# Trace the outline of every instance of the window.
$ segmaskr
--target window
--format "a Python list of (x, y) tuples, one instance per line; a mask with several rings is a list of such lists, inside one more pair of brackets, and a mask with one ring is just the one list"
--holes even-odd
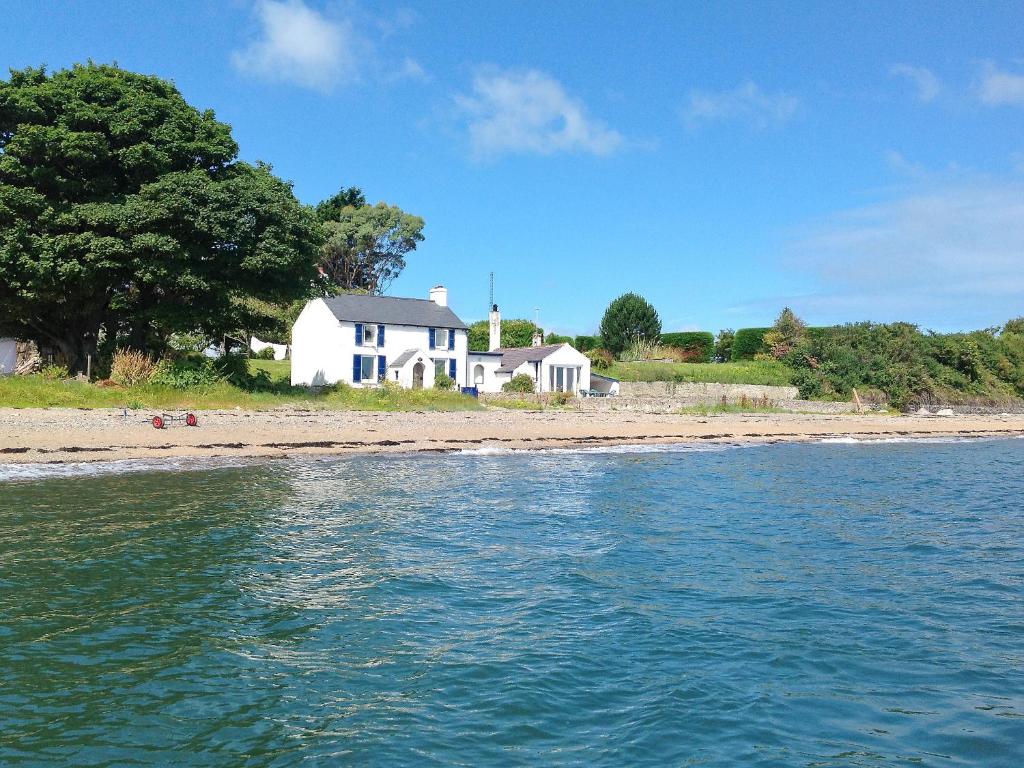
[(365, 356), (361, 356), (361, 381), (371, 381), (375, 380), (375, 356), (363, 355)]
[(435, 347), (438, 349), (449, 349), (449, 335), (450, 331), (447, 329), (435, 329)]
[(364, 325), (363, 338), (363, 344), (366, 346), (376, 346), (377, 342), (377, 325)]
[(443, 375), (447, 375), (447, 359), (434, 359), (435, 371), (435, 378)]
[(578, 371), (575, 367), (563, 366), (551, 366), (549, 370), (549, 387), (551, 391), (558, 392), (573, 392), (579, 379)]

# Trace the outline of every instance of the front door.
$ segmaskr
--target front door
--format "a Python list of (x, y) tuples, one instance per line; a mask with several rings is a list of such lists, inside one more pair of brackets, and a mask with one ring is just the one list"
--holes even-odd
[(424, 363), (418, 362), (414, 365), (413, 372), (413, 389), (423, 389), (423, 383), (425, 368)]

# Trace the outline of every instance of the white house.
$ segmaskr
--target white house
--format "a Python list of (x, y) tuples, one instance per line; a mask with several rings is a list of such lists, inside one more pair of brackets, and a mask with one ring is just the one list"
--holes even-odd
[(432, 387), (436, 375), (444, 373), (463, 386), (466, 375), (467, 327), (447, 305), (447, 289), (439, 285), (431, 290), (429, 300), (351, 294), (310, 301), (302, 311), (292, 328), (291, 373), (293, 385), (324, 385), (343, 382), (357, 386), (375, 385), (386, 378), (409, 388)]
[(12, 338), (0, 338), (0, 375), (13, 373), (17, 363), (17, 341)]
[(437, 375), (446, 374), (460, 387), (475, 387), (482, 392), (500, 392), (504, 384), (520, 373), (532, 377), (536, 392), (577, 392), (590, 386), (590, 360), (567, 344), (544, 345), (538, 333), (531, 348), (501, 348), (500, 343), (500, 315), (495, 305), (490, 314), (489, 351), (468, 351), (468, 327), (448, 306), (446, 289), (439, 285), (431, 290), (429, 300), (362, 295), (345, 295), (308, 302), (293, 327), (291, 351), (293, 385), (327, 385), (341, 381), (358, 386), (375, 385), (383, 380), (394, 381), (406, 388), (431, 388)]

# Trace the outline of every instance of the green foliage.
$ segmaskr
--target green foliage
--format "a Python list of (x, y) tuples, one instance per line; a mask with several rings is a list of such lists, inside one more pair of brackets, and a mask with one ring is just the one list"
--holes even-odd
[(774, 360), (762, 361), (751, 360), (732, 363), (710, 363), (616, 362), (608, 371), (608, 375), (621, 381), (666, 381), (684, 383), (709, 383), (754, 384), (781, 386), (790, 385), (793, 372), (787, 365)]
[(504, 383), (501, 390), (505, 392), (532, 393), (535, 391), (535, 384), (533, 378), (526, 374), (518, 374), (509, 381)]
[(434, 377), (434, 387), (441, 390), (452, 390), (455, 386), (455, 380), (446, 374), (441, 374)]
[(174, 358), (165, 358), (158, 362), (150, 379), (151, 384), (182, 390), (188, 390), (211, 386), (217, 382), (220, 378), (211, 358), (205, 357), (199, 354), (192, 354)]
[(727, 362), (731, 360), (733, 344), (735, 336), (735, 332), (731, 329), (720, 330), (715, 342), (714, 356), (716, 361), (721, 362)]
[(1024, 338), (1012, 332), (999, 334), (993, 330), (948, 334), (925, 333), (908, 323), (879, 324), (857, 323), (825, 329), (813, 329), (784, 359), (794, 370), (794, 384), (799, 387), (802, 397), (827, 397), (849, 398), (854, 388), (882, 391), (895, 408), (904, 408), (918, 401), (947, 401), (977, 400), (1000, 402), (1016, 397), (1024, 397)]
[(731, 361), (752, 360), (758, 353), (768, 353), (768, 348), (764, 341), (764, 335), (772, 330), (769, 326), (759, 328), (742, 328), (736, 331), (733, 340), (731, 350)]
[(63, 365), (52, 364), (43, 366), (38, 373), (44, 379), (54, 381), (68, 379), (70, 374), (68, 367)]
[(780, 314), (771, 330), (764, 334), (763, 341), (768, 350), (766, 354), (777, 360), (783, 359), (798, 345), (803, 341), (807, 333), (807, 327), (795, 314), (789, 307), (785, 307)]
[(691, 362), (710, 362), (715, 352), (715, 340), (713, 335), (709, 332), (696, 331), (698, 332), (685, 332), (663, 333), (661, 337), (661, 345), (679, 348), (692, 354)]
[(346, 206), (341, 209), (337, 219), (323, 223), (326, 239), (321, 250), (320, 265), (328, 281), (344, 289), (360, 289), (375, 294), (383, 293), (406, 266), (405, 256), (425, 239), (422, 233), (425, 223), (423, 219), (382, 202), (376, 205)]
[(584, 353), (591, 362), (592, 369), (599, 370), (607, 370), (611, 368), (615, 361), (613, 356), (609, 351), (602, 348), (590, 350)]
[(602, 346), (614, 354), (619, 354), (639, 338), (656, 343), (661, 333), (661, 322), (657, 312), (648, 301), (636, 293), (626, 293), (610, 303), (603, 317), (600, 328)]
[(1006, 323), (1002, 331), (1003, 334), (1015, 334), (1024, 336), (1024, 317), (1020, 317), (1011, 320)]
[[(531, 321), (524, 319), (501, 320), (501, 346), (509, 348), (531, 346), (534, 333), (540, 329)], [(483, 320), (474, 323), (470, 326), (468, 334), (469, 351), (487, 351), (489, 346), (489, 321)]]
[(313, 214), (297, 202), (289, 185), (273, 176), (269, 166), (240, 163), (229, 126), (190, 106), (171, 82), (92, 63), (49, 74), (42, 68), (14, 71), (0, 86), (0, 332), (55, 347), (72, 369), (80, 370), (103, 336), (111, 353), (118, 345), (162, 354), (172, 333), (200, 333), (210, 339), (247, 325), (246, 311), (238, 299), (249, 296), (280, 303), (304, 294), (312, 281), (320, 232)]
[(561, 407), (570, 403), (574, 396), (572, 393), (566, 392), (554, 392), (549, 396), (548, 403), (550, 406)]
[(545, 343), (550, 345), (557, 344), (569, 344), (574, 346), (575, 341), (573, 337), (553, 333), (546, 334)]
[(264, 360), (275, 360), (275, 350), (271, 347), (266, 347), (256, 353), (253, 353), (252, 357), (255, 359)]
[(368, 205), (365, 196), (361, 189), (353, 186), (347, 188), (342, 187), (338, 193), (316, 205), (315, 212), (317, 219), (322, 223), (341, 220), (342, 210), (348, 207), (358, 208)]
[(654, 359), (658, 355), (661, 349), (657, 341), (639, 337), (630, 342), (620, 354), (620, 359), (627, 361), (641, 361)]
[(584, 352), (599, 348), (601, 343), (600, 337), (596, 336), (579, 335), (575, 337), (573, 346), (579, 351)]

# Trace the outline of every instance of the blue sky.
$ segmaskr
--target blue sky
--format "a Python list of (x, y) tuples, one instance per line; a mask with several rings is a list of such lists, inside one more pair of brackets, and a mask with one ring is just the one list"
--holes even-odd
[(326, 0), (248, 0), (155, 2), (100, 0), (53, 3), (7, 0), (0, 40), (4, 65), (60, 68), (89, 58), (172, 79), (190, 102), (232, 125), (244, 159), (269, 161), (303, 202), (314, 203), (345, 185), (360, 185), (372, 201), (385, 200), (426, 218), (425, 240), (390, 293), (423, 297), (436, 281), (449, 286), (451, 304), (467, 321), (485, 315), (489, 272), (505, 317), (539, 315), (545, 328), (572, 333), (593, 332), (608, 301), (628, 289), (642, 293), (657, 307), (666, 330), (767, 325), (786, 303), (811, 323), (905, 319), (939, 331), (984, 327), (1024, 314), (1024, 9), (1020, 2), (958, 3), (413, 2), (372, 4)]

